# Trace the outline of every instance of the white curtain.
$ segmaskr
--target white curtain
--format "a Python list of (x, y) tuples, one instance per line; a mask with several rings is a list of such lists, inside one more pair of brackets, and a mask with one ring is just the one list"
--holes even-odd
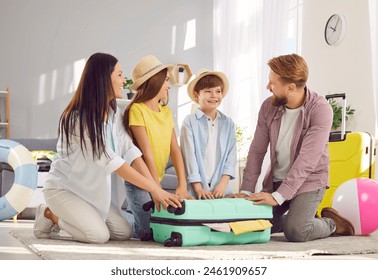
[(284, 54), (286, 50), (289, 12), (289, 0), (214, 0), (214, 36), (213, 40), (214, 46), (214, 68), (227, 74), (230, 84), (230, 90), (219, 109), (232, 118), (236, 124), (247, 128), (246, 132), (251, 135), (254, 131), (260, 106), (263, 100), (271, 94), (266, 89), (269, 73), (268, 60), (273, 57)]

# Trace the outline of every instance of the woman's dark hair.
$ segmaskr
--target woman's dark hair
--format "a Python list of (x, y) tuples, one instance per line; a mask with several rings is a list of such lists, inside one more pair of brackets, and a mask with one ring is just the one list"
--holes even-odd
[(65, 139), (67, 144), (67, 150), (71, 144), (71, 138), (73, 134), (78, 134), (80, 138), (80, 146), (84, 155), (84, 149), (87, 149), (85, 142), (86, 136), (90, 139), (93, 158), (100, 158), (104, 151), (106, 154), (106, 144), (104, 126), (105, 118), (108, 114), (109, 110), (109, 104), (115, 112), (116, 108), (115, 92), (112, 86), (111, 75), (118, 61), (114, 56), (103, 53), (94, 53), (88, 60), (85, 66), (77, 89), (72, 99), (61, 115), (59, 122), (58, 136), (60, 136), (62, 141)]
[[(124, 127), (128, 133), (134, 140), (134, 144), (138, 146), (133, 135), (129, 125), (129, 114), (131, 106), (135, 103), (139, 103), (147, 101), (153, 99), (159, 92), (162, 87), (167, 76), (168, 71), (167, 67), (150, 78), (146, 81), (138, 88), (135, 96), (131, 102), (125, 110), (123, 117), (123, 123)], [(167, 105), (168, 101), (167, 102), (162, 105)]]

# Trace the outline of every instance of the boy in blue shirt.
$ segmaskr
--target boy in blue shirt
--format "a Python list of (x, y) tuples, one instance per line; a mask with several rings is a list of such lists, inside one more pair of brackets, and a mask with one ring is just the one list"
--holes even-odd
[(190, 98), (200, 106), (195, 112), (184, 119), (181, 130), (180, 143), (181, 148), (184, 159), (186, 173), (189, 185), (189, 191), (192, 196), (196, 196), (199, 199), (208, 199), (221, 198), (232, 193), (230, 180), (235, 178), (235, 169), (237, 156), (235, 126), (233, 120), (217, 110), (228, 90), (228, 80), (225, 74), (221, 72), (209, 71), (205, 69), (201, 69), (194, 80), (189, 83), (188, 88), (188, 93)]

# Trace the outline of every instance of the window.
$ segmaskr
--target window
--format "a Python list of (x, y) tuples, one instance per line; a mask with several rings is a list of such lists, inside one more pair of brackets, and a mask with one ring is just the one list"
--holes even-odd
[(296, 53), (301, 54), (302, 29), (302, 14), (303, 0), (290, 0), (289, 13), (288, 25), (287, 44), (287, 53)]

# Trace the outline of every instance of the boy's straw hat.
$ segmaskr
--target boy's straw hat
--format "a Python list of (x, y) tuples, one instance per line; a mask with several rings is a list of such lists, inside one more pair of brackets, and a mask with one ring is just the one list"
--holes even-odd
[(129, 87), (133, 90), (136, 90), (146, 81), (154, 75), (166, 68), (168, 68), (168, 72), (171, 76), (171, 72), (174, 66), (175, 65), (167, 64), (162, 64), (156, 57), (152, 55), (148, 55), (139, 60), (139, 62), (135, 65), (133, 70), (131, 74), (131, 79), (133, 80), (133, 84)]
[(203, 68), (198, 71), (196, 78), (193, 79), (188, 85), (187, 89), (189, 97), (194, 101), (197, 102), (196, 98), (195, 100), (194, 90), (195, 86), (200, 79), (208, 75), (213, 75), (217, 76), (222, 80), (223, 84), (223, 92), (222, 90), (223, 97), (227, 94), (229, 86), (228, 81), (228, 80), (225, 74), (221, 72), (211, 71)]

